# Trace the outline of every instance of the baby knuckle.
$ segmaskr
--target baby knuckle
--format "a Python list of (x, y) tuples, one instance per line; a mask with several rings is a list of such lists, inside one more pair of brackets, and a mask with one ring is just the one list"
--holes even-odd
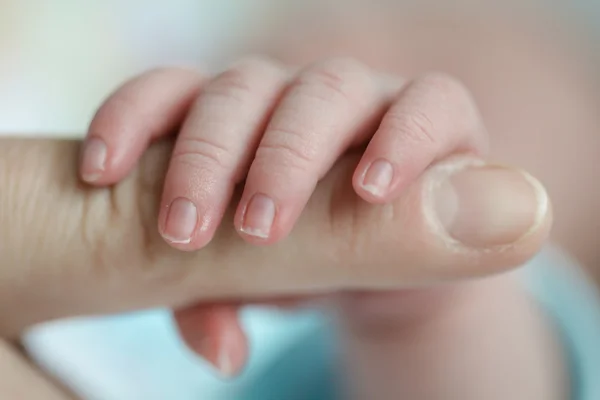
[(282, 167), (303, 170), (309, 169), (314, 162), (316, 155), (316, 151), (310, 146), (303, 144), (294, 144), (293, 141), (282, 139), (275, 141), (265, 142), (258, 148), (255, 157), (255, 162), (259, 163), (278, 164)]
[(146, 72), (139, 76), (138, 80), (149, 78), (159, 78), (157, 79), (167, 78), (174, 75), (186, 75), (192, 78), (199, 78), (202, 74), (197, 70), (191, 67), (179, 66), (168, 66), (164, 67), (160, 67), (154, 68)]
[(304, 90), (306, 95), (313, 97), (319, 98), (324, 101), (331, 102), (341, 98), (352, 103), (358, 102), (365, 98), (365, 93), (372, 89), (372, 81), (368, 68), (358, 61), (352, 59), (340, 58), (332, 58), (313, 65), (300, 74), (297, 84)]
[(229, 170), (233, 165), (233, 155), (228, 147), (220, 143), (215, 139), (189, 136), (191, 137), (180, 137), (172, 156), (173, 162), (187, 165), (196, 169), (206, 169)]
[(213, 96), (223, 97), (238, 102), (242, 102), (251, 94), (260, 89), (259, 84), (263, 82), (263, 77), (275, 73), (278, 69), (276, 64), (268, 60), (256, 57), (252, 57), (241, 60), (219, 75), (206, 87), (204, 93)]
[(272, 73), (276, 72), (280, 72), (282, 68), (280, 64), (275, 61), (265, 57), (261, 56), (247, 56), (238, 61), (232, 65), (231, 69), (243, 71), (253, 76)]
[(390, 113), (385, 120), (383, 128), (388, 129), (395, 133), (403, 140), (407, 140), (413, 143), (423, 143), (429, 145), (436, 145), (439, 140), (436, 136), (434, 123), (424, 111), (417, 109), (413, 109), (408, 111)]
[(429, 73), (416, 80), (415, 85), (428, 93), (435, 98), (442, 104), (454, 107), (458, 105), (470, 104), (472, 100), (469, 92), (465, 85), (458, 79), (448, 74), (437, 72)]
[[(482, 124), (482, 119), (474, 98), (466, 86), (456, 78), (442, 73), (431, 73), (415, 81), (415, 89), (423, 93), (428, 102), (431, 115), (435, 116), (433, 121), (445, 140), (468, 140), (471, 147), (483, 149), (487, 148), (487, 139), (482, 134), (485, 130)], [(416, 114), (417, 121), (425, 121)]]
[(204, 94), (214, 97), (223, 97), (229, 100), (240, 102), (244, 100), (248, 94), (251, 94), (253, 90), (252, 85), (253, 76), (247, 68), (241, 67), (237, 67), (228, 70), (216, 77), (204, 90)]

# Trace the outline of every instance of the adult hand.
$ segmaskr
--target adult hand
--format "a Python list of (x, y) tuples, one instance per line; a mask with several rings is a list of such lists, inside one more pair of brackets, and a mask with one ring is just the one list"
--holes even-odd
[[(233, 228), (223, 227), (208, 247), (197, 253), (183, 253), (168, 246), (156, 231), (156, 212), (170, 148), (169, 144), (156, 145), (147, 153), (138, 169), (124, 182), (109, 189), (93, 189), (80, 184), (75, 173), (79, 143), (75, 142), (43, 140), (3, 140), (0, 152), (0, 335), (14, 337), (31, 324), (68, 316), (116, 312), (158, 306), (179, 307), (205, 300), (263, 298), (349, 290), (382, 291), (495, 274), (522, 264), (539, 250), (549, 231), (551, 215), (545, 192), (533, 178), (516, 170), (484, 165), (481, 161), (457, 157), (431, 168), (398, 201), (386, 206), (371, 206), (357, 199), (352, 193), (351, 174), (358, 159), (350, 155), (341, 161), (321, 183), (291, 236), (278, 244), (264, 248), (245, 243)], [(395, 396), (399, 393), (447, 393), (454, 383), (463, 381), (442, 379), (457, 363), (456, 351), (469, 350), (473, 362), (458, 370), (467, 372), (482, 365), (497, 365), (499, 355), (543, 354), (550, 346), (539, 319), (518, 313), (502, 313), (503, 288), (513, 286), (491, 284), (489, 292), (481, 284), (459, 292), (456, 302), (444, 294), (442, 311), (424, 314), (421, 301), (415, 310), (404, 302), (383, 301), (389, 305), (400, 304), (389, 316), (373, 318), (368, 299), (356, 300), (355, 296), (340, 307), (353, 380), (359, 384), (358, 394)], [(529, 333), (506, 348), (491, 346), (503, 341), (496, 335), (504, 333), (510, 321)], [(458, 389), (469, 389), (467, 394), (497, 393), (502, 380), (474, 378), (485, 384), (459, 385)], [(481, 345), (466, 346), (461, 340), (466, 330), (477, 337), (477, 332), (490, 339), (488, 349), (514, 349), (497, 353), (481, 353)], [(534, 371), (547, 360), (537, 357), (515, 359), (521, 370), (503, 362), (504, 371)], [(429, 379), (414, 379), (408, 384), (389, 371), (411, 371), (423, 376), (428, 366), (427, 359), (440, 368), (430, 371)], [(510, 310), (531, 310), (511, 295), (506, 303)], [(529, 380), (540, 385), (556, 375), (544, 373)], [(415, 315), (432, 317), (406, 319), (401, 310), (418, 311)], [(523, 346), (536, 344), (536, 351), (522, 352)], [(380, 329), (382, 322), (395, 329)], [(449, 349), (455, 351), (454, 357), (447, 357)], [(450, 364), (437, 362), (440, 356)], [(500, 323), (504, 330), (492, 329)], [(440, 342), (438, 334), (448, 334)], [(469, 323), (460, 323), (460, 315)]]

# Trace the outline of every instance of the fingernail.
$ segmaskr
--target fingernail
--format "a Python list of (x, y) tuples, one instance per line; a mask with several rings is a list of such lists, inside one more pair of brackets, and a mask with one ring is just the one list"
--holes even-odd
[(384, 197), (389, 191), (393, 178), (394, 171), (392, 164), (385, 160), (382, 159), (374, 161), (367, 170), (365, 174), (361, 185), (364, 190), (377, 197)]
[(172, 202), (168, 209), (164, 228), (162, 235), (168, 242), (179, 244), (185, 244), (190, 243), (193, 234), (196, 227), (198, 218), (196, 206), (190, 201), (184, 198), (178, 198)]
[(209, 336), (202, 339), (202, 343), (199, 344), (197, 348), (197, 354), (199, 355), (215, 369), (218, 373), (224, 377), (232, 376), (234, 373), (232, 365), (233, 365), (231, 356), (227, 352), (227, 347), (222, 345), (217, 345), (221, 340), (212, 340)]
[(232, 345), (232, 341), (230, 338), (231, 334), (230, 334), (228, 329), (224, 329), (222, 340), (218, 349), (218, 355), (216, 365), (216, 367), (219, 371), (224, 377), (233, 377), (237, 372), (234, 363), (234, 353), (233, 353), (235, 349)]
[(216, 338), (209, 335), (203, 337), (200, 342), (196, 344), (195, 349), (198, 355), (202, 357), (207, 362), (223, 377), (228, 378), (234, 377), (239, 372), (239, 368), (236, 368), (235, 359), (235, 343), (230, 339), (231, 334), (228, 329), (224, 329), (221, 337)]
[(527, 173), (516, 169), (497, 166), (480, 165), (465, 168), (454, 173), (441, 172), (445, 177), (432, 186), (432, 200), (438, 223), (451, 239), (466, 246), (477, 248), (512, 244), (536, 229), (543, 222), (549, 207), (548, 195), (541, 183)]
[(269, 238), (275, 215), (275, 205), (272, 199), (262, 194), (256, 194), (249, 202), (245, 211), (242, 224), (241, 231), (248, 235), (264, 239)]
[(84, 143), (83, 154), (81, 164), (81, 174), (83, 179), (88, 182), (93, 182), (99, 179), (102, 175), (105, 169), (107, 154), (107, 147), (104, 141), (98, 138), (90, 138)]

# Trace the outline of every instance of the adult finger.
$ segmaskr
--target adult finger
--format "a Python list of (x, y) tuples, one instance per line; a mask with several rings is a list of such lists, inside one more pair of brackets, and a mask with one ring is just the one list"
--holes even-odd
[(247, 244), (226, 223), (208, 247), (197, 253), (180, 252), (167, 245), (155, 229), (159, 199), (171, 144), (155, 145), (145, 156), (139, 169), (125, 181), (111, 188), (90, 189), (81, 186), (72, 170), (77, 159), (78, 143), (65, 141), (3, 140), (0, 149), (0, 266), (0, 332), (14, 332), (34, 322), (71, 315), (114, 312), (157, 306), (179, 306), (210, 299), (273, 297), (280, 295), (306, 295), (352, 289), (378, 290), (395, 289), (496, 273), (519, 265), (536, 253), (547, 237), (551, 220), (549, 201), (541, 183), (518, 169), (488, 165), (477, 159), (459, 157), (447, 160), (431, 168), (396, 201), (388, 205), (375, 206), (362, 201), (354, 193), (350, 180), (358, 158), (350, 155), (341, 160), (319, 185), (293, 232), (286, 240), (267, 248)]

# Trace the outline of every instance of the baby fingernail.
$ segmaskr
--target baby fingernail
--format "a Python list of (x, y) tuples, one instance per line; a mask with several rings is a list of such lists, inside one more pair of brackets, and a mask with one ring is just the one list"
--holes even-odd
[(231, 378), (238, 374), (242, 367), (243, 361), (237, 360), (236, 353), (236, 348), (235, 338), (228, 329), (223, 329), (218, 337), (212, 336), (206, 332), (198, 343), (195, 344), (194, 349), (197, 353), (200, 356), (214, 368), (223, 378)]
[(234, 355), (235, 348), (233, 345), (232, 341), (228, 336), (232, 336), (226, 328), (223, 333), (224, 337), (222, 338), (222, 342), (218, 348), (218, 356), (216, 362), (216, 366), (220, 373), (225, 377), (233, 377), (238, 371), (234, 363)]
[(377, 197), (384, 197), (389, 191), (393, 178), (394, 170), (392, 164), (385, 160), (382, 159), (374, 161), (367, 170), (365, 174), (361, 185), (364, 190)]
[(241, 232), (251, 236), (257, 237), (263, 239), (269, 238), (272, 227), (275, 217), (275, 204), (271, 198), (261, 194), (256, 194), (249, 202), (245, 211), (241, 228)]
[(172, 202), (167, 211), (167, 216), (162, 234), (162, 235), (168, 242), (179, 244), (185, 244), (190, 243), (197, 224), (198, 215), (196, 206), (190, 201), (184, 198), (178, 198)]
[(107, 154), (107, 147), (104, 141), (98, 138), (90, 138), (83, 144), (83, 152), (81, 164), (81, 175), (84, 180), (88, 182), (94, 182), (101, 177), (105, 169)]
[(451, 238), (469, 247), (482, 247), (511, 244), (517, 241), (535, 229), (543, 222), (549, 207), (549, 201), (544, 187), (534, 178), (524, 172), (510, 168), (483, 165), (466, 168), (447, 176), (434, 185), (433, 202), (438, 221)]

